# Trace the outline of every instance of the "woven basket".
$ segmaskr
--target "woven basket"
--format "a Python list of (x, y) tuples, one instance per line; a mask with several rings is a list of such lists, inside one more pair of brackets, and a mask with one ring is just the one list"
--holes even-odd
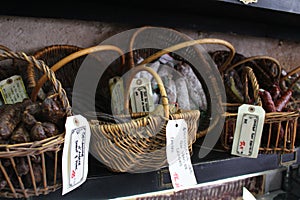
[[(297, 131), (297, 126), (299, 114), (299, 111), (295, 110), (291, 110), (284, 112), (274, 112), (266, 113), (265, 118), (262, 137), (261, 142), (259, 149), (259, 153), (265, 153), (263, 154), (274, 153), (289, 153), (294, 152), (295, 148)], [(227, 103), (226, 105), (231, 112), (226, 112), (225, 116), (226, 118), (224, 128), (222, 134), (220, 138), (222, 146), (227, 150), (231, 150), (237, 117), (237, 113), (238, 107), (242, 104), (238, 103)], [(247, 74), (243, 77), (244, 89), (244, 97), (245, 103), (249, 103), (247, 101), (249, 93), (252, 92), (253, 98), (256, 101), (251, 103), (252, 104), (262, 106), (262, 103), (258, 93), (260, 88), (260, 82), (268, 82), (265, 80), (258, 80), (253, 68), (249, 66), (244, 66), (239, 69), (245, 70)], [(272, 74), (273, 81), (276, 83), (279, 83), (281, 71), (281, 67), (278, 61), (272, 57), (264, 56), (252, 56), (254, 57), (247, 58), (228, 67), (224, 73), (225, 74), (236, 67), (249, 62), (256, 59), (266, 59), (275, 62), (277, 67), (276, 74)], [(266, 84), (265, 85), (266, 89), (272, 85)], [(250, 82), (251, 89), (249, 89), (248, 78)]]
[[(64, 133), (58, 133), (60, 134), (38, 141), (25, 143), (11, 144), (0, 144), (0, 167), (1, 181), (0, 196), (7, 198), (28, 198), (32, 196), (45, 195), (60, 188), (62, 183), (61, 178), (61, 156), (64, 139)], [(56, 92), (56, 94), (60, 99), (66, 115), (67, 117), (72, 115), (71, 109), (66, 94), (59, 81), (55, 77), (54, 73), (48, 68), (42, 60), (37, 60), (32, 56), (28, 56), (22, 52), (15, 52), (11, 51), (6, 48), (1, 48), (1, 52), (0, 57), (1, 61), (6, 60), (21, 60), (38, 69), (50, 79), (53, 87)], [(28, 171), (21, 173), (20, 168), (24, 165), (26, 164)]]
[[(107, 120), (107, 116), (103, 115), (99, 118), (90, 122), (92, 133), (90, 148), (90, 153), (112, 170), (118, 172), (130, 172), (135, 173), (151, 171), (167, 166), (166, 151), (165, 144), (166, 146), (166, 126), (169, 119), (183, 119), (186, 121), (188, 129), (188, 146), (191, 154), (192, 152), (192, 144), (196, 141), (196, 137), (199, 115), (200, 117), (200, 111), (196, 110), (190, 110), (186, 111), (180, 110), (173, 114), (169, 114), (169, 104), (166, 91), (162, 81), (155, 71), (150, 68), (141, 65), (136, 67), (132, 68), (131, 74), (127, 80), (131, 81), (136, 73), (143, 71), (147, 71), (154, 77), (158, 84), (161, 93), (164, 98), (162, 103), (164, 116), (158, 113), (136, 113), (129, 116), (111, 116), (111, 121)], [(125, 98), (125, 109), (129, 114), (129, 104), (128, 95)], [(129, 86), (124, 90), (129, 92)]]

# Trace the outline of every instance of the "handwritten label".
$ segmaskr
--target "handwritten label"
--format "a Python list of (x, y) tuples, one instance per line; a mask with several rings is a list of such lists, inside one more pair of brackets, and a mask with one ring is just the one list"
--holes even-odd
[(184, 119), (180, 119), (178, 120), (169, 120), (166, 128), (167, 146), (166, 150), (167, 152), (167, 159), (169, 166), (169, 170), (172, 182), (173, 187), (176, 189), (197, 184), (197, 183), (190, 157), (188, 146), (188, 140), (187, 125)]
[(28, 98), (28, 96), (22, 79), (21, 76), (17, 75), (15, 75), (11, 77), (1, 81), (0, 84), (0, 90), (2, 97), (3, 100), (5, 104), (13, 104), (18, 102), (22, 102), (25, 98)]
[(245, 104), (239, 107), (235, 130), (233, 143), (232, 150), (231, 154), (245, 157), (249, 157), (256, 158), (258, 155), (262, 132), (264, 121), (265, 116), (265, 112), (261, 106), (254, 106)]
[(77, 116), (72, 116), (67, 118), (66, 125), (66, 130), (64, 146), (62, 159), (62, 163), (63, 169), (62, 167), (63, 179), (63, 190), (62, 195), (66, 194), (79, 186), (84, 183), (87, 177), (88, 169), (88, 154), (90, 138), (90, 129), (88, 121), (80, 115), (75, 115)]

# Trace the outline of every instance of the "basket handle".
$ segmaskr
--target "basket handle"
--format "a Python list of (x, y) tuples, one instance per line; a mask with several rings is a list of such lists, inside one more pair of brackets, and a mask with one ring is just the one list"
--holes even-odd
[(146, 67), (143, 65), (139, 65), (131, 69), (128, 80), (129, 80), (125, 87), (124, 100), (124, 106), (125, 114), (129, 114), (129, 91), (131, 83), (134, 77), (138, 72), (142, 71), (146, 71), (150, 73), (153, 76), (157, 83), (161, 94), (162, 99), (162, 103), (164, 110), (164, 114), (166, 118), (169, 118), (169, 104), (167, 94), (163, 83), (160, 77), (152, 68)]
[[(256, 102), (254, 103), (257, 105), (262, 106), (262, 103), (259, 94), (259, 85), (257, 81), (257, 79), (254, 73), (252, 68), (248, 66), (247, 65), (244, 69), (243, 67), (243, 72), (242, 76), (244, 84), (245, 90), (245, 99), (249, 99), (248, 81), (249, 80), (250, 80), (253, 90), (253, 96)], [(250, 103), (248, 102), (247, 102), (245, 103)]]
[[(58, 51), (62, 48), (69, 50), (72, 50), (74, 52), (82, 49), (83, 48), (72, 45), (51, 45), (39, 51), (35, 52), (35, 54), (33, 56), (37, 59), (41, 59), (42, 55), (51, 50), (52, 51)], [(27, 68), (28, 80), (28, 87), (30, 88), (34, 88), (36, 86), (35, 73), (34, 68), (32, 66), (28, 66)]]
[(0, 46), (1, 51), (0, 56), (0, 60), (12, 59), (16, 59), (25, 61), (29, 63), (31, 65), (35, 67), (39, 70), (44, 73), (46, 77), (50, 80), (62, 103), (63, 108), (66, 110), (67, 117), (72, 115), (71, 107), (67, 98), (67, 96), (65, 91), (62, 87), (61, 83), (57, 80), (53, 71), (41, 60), (38, 60), (34, 58), (36, 57), (26, 55), (24, 52), (14, 52), (3, 46)]
[(281, 65), (278, 60), (274, 58), (269, 56), (264, 56), (264, 55), (262, 56), (252, 56), (242, 60), (241, 61), (234, 64), (225, 69), (225, 73), (227, 73), (231, 70), (232, 70), (236, 67), (240, 65), (254, 60), (265, 59), (272, 61), (276, 64), (278, 73), (276, 76), (273, 77), (279, 79), (281, 74), (281, 69), (282, 69)]
[[(52, 66), (51, 69), (54, 73), (55, 72), (68, 63), (75, 59), (88, 54), (98, 52), (98, 51), (111, 50), (118, 52), (121, 55), (122, 59), (122, 64), (126, 63), (125, 62), (124, 54), (122, 50), (119, 48), (115, 46), (111, 45), (97, 45), (99, 46), (95, 46), (83, 49), (73, 53), (65, 57)], [(47, 80), (47, 78), (44, 74), (37, 82), (36, 85), (33, 89), (31, 96), (32, 100), (34, 101), (37, 99), (37, 95), (39, 91), (43, 85)]]
[[(280, 80), (280, 84), (282, 84), (288, 77), (293, 75), (299, 72), (300, 72), (300, 66), (297, 67), (290, 71), (284, 76), (282, 76)], [(291, 89), (300, 79), (300, 76), (299, 76), (294, 80), (293, 81), (287, 89)]]
[[(234, 57), (235, 51), (236, 53), (234, 46), (225, 40), (212, 38), (206, 38), (202, 39), (194, 40), (190, 41), (181, 43), (165, 49), (156, 53), (152, 56), (150, 56), (144, 60), (141, 64), (145, 64), (150, 62), (169, 52), (175, 51), (179, 49), (197, 44), (215, 44), (222, 45), (229, 49), (230, 50), (230, 54), (227, 59), (225, 63), (220, 67), (220, 70), (223, 70), (224, 67), (225, 69), (227, 65), (229, 65)], [(154, 28), (150, 26), (147, 26), (140, 28), (135, 32), (131, 38), (129, 46), (129, 67), (132, 68), (135, 66), (134, 59), (133, 50), (134, 42), (137, 36), (143, 31), (152, 28)], [(187, 37), (183, 34), (179, 32), (178, 33), (179, 35), (187, 39), (190, 39)]]

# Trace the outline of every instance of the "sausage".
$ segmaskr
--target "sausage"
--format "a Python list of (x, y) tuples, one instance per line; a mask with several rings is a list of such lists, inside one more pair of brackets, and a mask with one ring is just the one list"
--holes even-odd
[(181, 78), (176, 79), (175, 84), (176, 84), (177, 96), (177, 102), (180, 108), (184, 110), (189, 110), (191, 109), (190, 104), (190, 102), (188, 90), (186, 81), (184, 77), (179, 77)]
[(202, 85), (201, 83), (192, 69), (188, 64), (183, 63), (182, 65), (178, 66), (177, 67), (178, 71), (182, 73), (185, 77), (187, 81), (187, 84), (189, 92), (190, 98), (199, 106), (201, 110), (207, 110), (207, 103), (206, 96), (202, 87)]
[[(160, 66), (157, 73), (159, 73), (158, 74), (162, 80), (163, 83), (166, 90), (167, 96), (169, 100), (169, 103), (175, 103), (177, 99), (176, 86), (174, 79), (173, 81), (174, 74), (176, 71), (175, 69), (169, 66), (165, 65), (160, 65)], [(154, 90), (156, 87), (158, 86), (154, 86)], [(153, 82), (156, 80), (153, 80), (152, 83), (153, 85)]]
[(283, 110), (284, 109), (291, 98), (292, 94), (292, 90), (288, 89), (290, 90), (285, 91), (282, 96), (278, 99), (277, 99), (275, 103), (276, 111), (279, 112)]
[(262, 101), (262, 105), (266, 112), (276, 112), (276, 108), (271, 95), (267, 90), (260, 89), (259, 92), (259, 96), (260, 96)]

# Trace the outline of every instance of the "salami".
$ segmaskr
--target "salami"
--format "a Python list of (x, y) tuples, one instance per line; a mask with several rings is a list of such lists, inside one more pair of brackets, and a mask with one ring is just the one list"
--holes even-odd
[(292, 90), (286, 90), (288, 91), (284, 92), (282, 96), (276, 101), (275, 102), (276, 111), (279, 112), (283, 110), (286, 106), (290, 99), (292, 95)]
[[(167, 93), (167, 97), (169, 98), (169, 103), (175, 103), (177, 99), (176, 86), (175, 82), (173, 79), (174, 75), (173, 75), (176, 71), (176, 70), (169, 66), (165, 65), (160, 65), (159, 69), (158, 70), (158, 74), (162, 80), (163, 83)], [(154, 88), (158, 88), (156, 87), (154, 86)], [(152, 85), (154, 84), (153, 82)]]
[(186, 110), (190, 110), (190, 101), (189, 96), (188, 89), (186, 81), (184, 77), (179, 77), (181, 78), (176, 79), (175, 84), (176, 84), (177, 96), (177, 103), (179, 104), (179, 108)]
[(178, 71), (182, 73), (185, 77), (187, 81), (187, 84), (190, 98), (198, 105), (201, 110), (207, 110), (207, 102), (206, 98), (202, 85), (196, 75), (193, 71), (191, 67), (187, 64), (183, 64), (179, 66), (178, 67)]
[(260, 89), (259, 91), (259, 95), (260, 95), (262, 101), (263, 107), (266, 111), (267, 112), (275, 112), (276, 110), (276, 108), (271, 95), (267, 90)]

